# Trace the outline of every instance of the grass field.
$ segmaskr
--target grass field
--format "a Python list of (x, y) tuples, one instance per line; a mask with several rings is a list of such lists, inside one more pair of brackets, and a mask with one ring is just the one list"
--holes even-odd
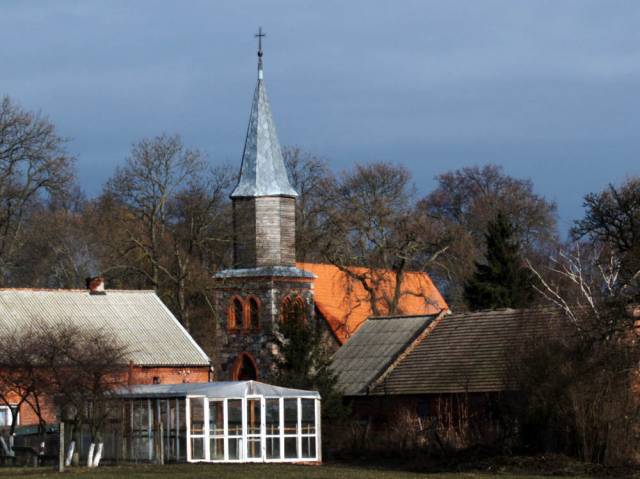
[[(531, 475), (464, 473), (417, 473), (340, 465), (309, 466), (248, 464), (242, 465), (184, 465), (150, 466), (106, 466), (91, 470), (79, 468), (68, 469), (63, 475), (49, 469), (41, 468), (0, 468), (0, 478), (53, 478), (68, 477), (76, 479), (87, 478), (112, 479), (148, 479), (171, 478), (183, 479), (192, 478), (215, 479), (267, 479), (276, 478), (281, 479), (298, 478), (321, 479), (410, 479), (420, 478), (437, 479), (476, 479), (497, 477), (504, 479), (533, 479), (543, 477)], [(572, 479), (579, 479), (575, 475)]]

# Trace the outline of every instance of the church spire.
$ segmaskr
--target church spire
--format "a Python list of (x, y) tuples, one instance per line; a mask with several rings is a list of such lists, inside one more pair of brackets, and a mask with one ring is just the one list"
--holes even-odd
[(254, 95), (243, 155), (239, 181), (230, 198), (272, 196), (279, 196), (296, 197), (297, 193), (290, 184), (267, 97), (263, 79), (263, 61), (262, 38), (266, 36), (260, 28), (255, 36), (258, 40), (258, 79)]

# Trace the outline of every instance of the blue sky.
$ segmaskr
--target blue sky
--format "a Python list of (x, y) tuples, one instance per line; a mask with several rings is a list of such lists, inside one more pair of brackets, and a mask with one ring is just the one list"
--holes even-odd
[(26, 108), (42, 110), (57, 125), (61, 134), (70, 139), (69, 150), (77, 157), (80, 182), (89, 194), (95, 194), (137, 140), (164, 132), (181, 134), (186, 144), (204, 150), (212, 161), (239, 164), (256, 74), (254, 33), (260, 24), (265, 29), (265, 77), (281, 143), (301, 147), (327, 159), (337, 171), (357, 162), (387, 160), (404, 164), (412, 171), (419, 192), (426, 193), (434, 186), (434, 176), (450, 169), (492, 162), (502, 165), (509, 174), (533, 179), (537, 192), (558, 202), (561, 230), (582, 214), (582, 195), (640, 173), (640, 1), (474, 1), (278, 1), (9, 1), (0, 3), (0, 94), (8, 94)]

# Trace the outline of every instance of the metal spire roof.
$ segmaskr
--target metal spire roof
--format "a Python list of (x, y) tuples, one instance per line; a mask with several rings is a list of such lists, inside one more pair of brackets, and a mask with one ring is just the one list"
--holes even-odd
[(263, 77), (263, 73), (261, 40), (264, 35), (260, 29), (257, 35), (259, 39), (258, 62), (258, 80), (254, 95), (243, 155), (239, 181), (230, 198), (268, 196), (283, 196), (296, 197), (297, 193), (291, 185), (288, 177), (265, 89)]

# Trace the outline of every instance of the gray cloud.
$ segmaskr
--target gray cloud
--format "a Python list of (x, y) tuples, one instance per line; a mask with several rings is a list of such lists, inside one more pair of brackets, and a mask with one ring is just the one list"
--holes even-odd
[(638, 159), (640, 52), (640, 3), (619, 1), (400, 1), (392, 2), (336, 1), (164, 2), (147, 0), (134, 2), (4, 1), (0, 18), (0, 93), (8, 93), (26, 107), (45, 111), (71, 141), (69, 147), (78, 157), (80, 177), (88, 193), (96, 193), (135, 140), (164, 131), (181, 133), (189, 145), (206, 150), (213, 161), (239, 162), (255, 76), (255, 44), (252, 34), (259, 24), (266, 28), (266, 72), (267, 86), (282, 143), (300, 145), (329, 159), (335, 168), (348, 167), (352, 162), (385, 159), (409, 165), (422, 192), (431, 189), (436, 173), (474, 163), (497, 162), (513, 175), (532, 177), (539, 192), (558, 200), (563, 226), (580, 214), (581, 195), (640, 171)]

